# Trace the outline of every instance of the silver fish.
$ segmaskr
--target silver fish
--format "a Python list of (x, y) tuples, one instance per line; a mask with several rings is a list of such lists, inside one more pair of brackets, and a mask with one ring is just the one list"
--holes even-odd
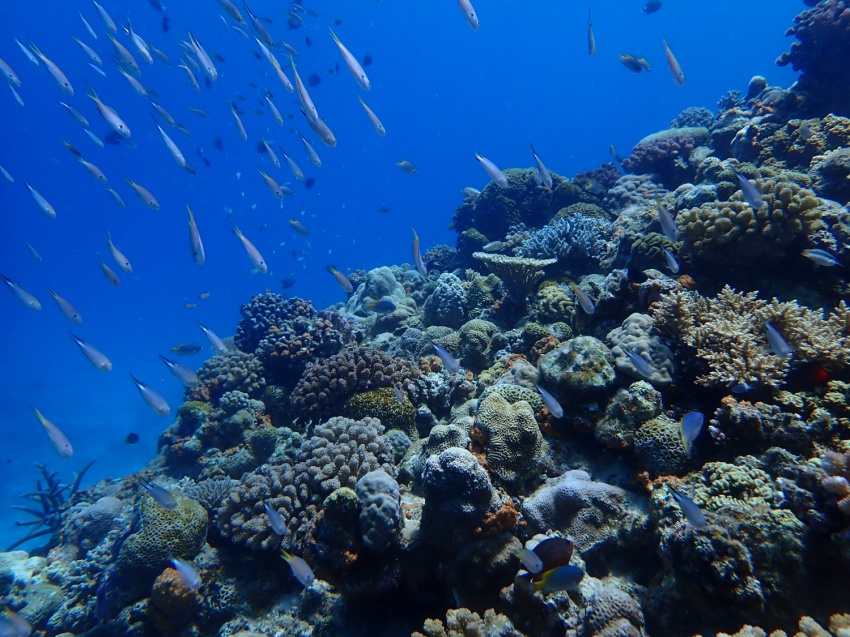
[(398, 386), (394, 384), (393, 386), (394, 394), (396, 399), (399, 404), (403, 404), (404, 402), (404, 397), (401, 390), (400, 390)]
[(48, 71), (60, 87), (67, 95), (72, 96), (74, 95), (74, 89), (67, 77), (58, 66), (43, 54), (40, 51), (32, 42), (30, 46), (35, 54), (45, 65)]
[(763, 207), (764, 203), (763, 197), (761, 192), (757, 186), (745, 176), (736, 172), (736, 175), (744, 197), (747, 202), (754, 210), (759, 211)]
[(75, 309), (71, 303), (59, 295), (50, 288), (49, 292), (55, 301), (60, 310), (67, 319), (73, 323), (77, 324), (81, 324), (83, 321), (81, 314)]
[(508, 188), (508, 183), (507, 179), (500, 169), (491, 161), (485, 157), (482, 156), (476, 152), (475, 155), (476, 160), (480, 163), (492, 181), (502, 188)]
[(370, 91), (370, 81), (356, 57), (344, 46), (332, 29), (329, 30), (342, 55), (347, 66), (361, 88), (366, 91)]
[(72, 106), (60, 100), (58, 101), (74, 119), (76, 122), (86, 129), (89, 127), (89, 123), (86, 117), (82, 113)]
[(309, 565), (301, 558), (290, 554), (282, 549), (281, 555), (289, 565), (293, 574), (296, 578), (303, 586), (308, 587), (312, 585), (315, 579), (313, 572)]
[(18, 284), (1, 274), (0, 273), (0, 278), (9, 288), (21, 304), (29, 309), (37, 311), (42, 310), (42, 305), (38, 299), (24, 288)]
[(666, 485), (670, 490), (672, 495), (680, 507), (687, 521), (696, 528), (703, 529), (707, 526), (707, 520), (704, 513), (694, 501), (668, 484)]
[(141, 484), (156, 503), (160, 506), (166, 509), (172, 510), (177, 507), (177, 501), (171, 492), (160, 486), (141, 478)]
[(792, 355), (793, 351), (780, 333), (771, 323), (765, 322), (766, 335), (771, 351), (781, 359), (787, 359)]
[(493, 241), (484, 245), (482, 249), (486, 252), (498, 252), (502, 250), (508, 246), (507, 242), (501, 241)]
[(555, 418), (559, 419), (563, 417), (564, 412), (562, 407), (555, 397), (539, 385), (535, 384), (547, 409)]
[(40, 65), (38, 58), (22, 43), (15, 37), (14, 40), (19, 47), (22, 52), (27, 58), (28, 60), (36, 66)]
[(15, 86), (20, 87), (21, 85), (21, 81), (10, 65), (0, 58), (0, 71), (6, 78), (9, 83)]
[(476, 31), (479, 29), (479, 20), (470, 0), (458, 0), (459, 6), (471, 28)]
[(170, 561), (187, 588), (191, 591), (198, 591), (202, 585), (202, 580), (197, 570), (191, 562), (178, 558), (171, 558)]
[(812, 261), (818, 266), (831, 267), (835, 266), (844, 267), (833, 254), (825, 250), (819, 249), (805, 249), (801, 254)]
[(446, 369), (453, 374), (458, 373), (460, 367), (458, 361), (445, 349), (437, 345), (432, 343), (432, 346)]
[(96, 33), (89, 23), (81, 13), (78, 14), (85, 27), (88, 32), (93, 39), (99, 39)]
[(155, 197), (147, 189), (125, 176), (125, 180), (133, 189), (139, 198), (143, 201), (145, 205), (153, 210), (160, 210), (160, 205)]
[(670, 48), (665, 38), (663, 38), (663, 42), (668, 66), (676, 84), (680, 86), (684, 85), (685, 81), (685, 77), (680, 65)]
[(688, 455), (692, 453), (692, 447), (693, 443), (699, 435), (703, 427), (704, 421), (704, 415), (697, 411), (693, 411), (686, 414), (682, 419), (680, 426), (680, 440)]
[(651, 368), (646, 359), (629, 349), (629, 348), (621, 344), (621, 348), (625, 353), (638, 373), (645, 378), (650, 378), (653, 373)]
[(170, 412), (170, 407), (163, 396), (149, 386), (143, 383), (130, 374), (131, 379), (136, 386), (142, 397), (145, 401), (156, 414), (162, 416), (167, 416)]
[(28, 189), (32, 197), (41, 210), (50, 218), (56, 218), (56, 212), (53, 206), (34, 188), (29, 184), (25, 182), (25, 185)]
[(365, 102), (362, 97), (358, 95), (359, 100), (366, 113), (369, 120), (376, 132), (381, 136), (386, 136), (386, 130), (381, 121), (374, 112)]
[(134, 77), (141, 77), (141, 69), (131, 52), (111, 34), (107, 34), (112, 42), (118, 55), (118, 62), (127, 68)]
[(217, 336), (214, 332), (202, 324), (198, 321), (200, 327), (212, 345), (219, 355), (225, 356), (231, 353), (230, 349), (225, 344), (222, 339)]
[(270, 526), (275, 534), (282, 536), (286, 534), (287, 530), (285, 521), (278, 511), (268, 505), (268, 503), (264, 501), (263, 503), (264, 509), (269, 520)]
[(44, 417), (39, 410), (33, 407), (34, 412), (49, 438), (56, 451), (64, 458), (69, 458), (73, 456), (73, 447), (68, 439), (58, 427)]
[(314, 149), (311, 143), (299, 132), (298, 133), (304, 146), (308, 156), (311, 162), (318, 168), (322, 168), (322, 162), (319, 156)]
[(69, 332), (72, 338), (84, 355), (94, 366), (102, 371), (111, 371), (113, 366), (111, 361), (99, 350), (90, 344), (77, 337), (73, 332)]
[(126, 257), (113, 243), (109, 230), (105, 228), (109, 251), (114, 260), (125, 273), (132, 273), (132, 265)]
[(185, 366), (172, 360), (171, 360), (160, 354), (159, 356), (163, 362), (177, 379), (187, 388), (192, 388), (199, 385), (199, 378), (192, 370)]
[(111, 128), (124, 138), (128, 138), (132, 135), (129, 128), (115, 110), (103, 103), (98, 97), (95, 91), (92, 88), (89, 96), (95, 103), (100, 114)]
[(277, 108), (270, 98), (266, 95), (264, 95), (264, 98), (267, 103), (272, 114), (276, 122), (279, 126), (283, 126), (284, 122), (282, 116)]
[(104, 275), (111, 285), (118, 288), (121, 284), (120, 278), (118, 276), (101, 258), (99, 262), (102, 269)]
[(295, 161), (279, 146), (281, 152), (288, 167), (296, 180), (304, 180), (304, 173)]
[(670, 250), (665, 248), (664, 252), (667, 265), (671, 272), (675, 274), (679, 272), (680, 268), (679, 264), (675, 257)]
[(190, 238), (190, 246), (194, 263), (199, 266), (203, 265), (205, 261), (205, 253), (203, 244), (191, 209), (187, 203), (187, 208), (189, 220)]
[(118, 30), (116, 25), (114, 21), (104, 8), (94, 0), (93, 3), (97, 11), (103, 21), (109, 32), (113, 34), (117, 34)]
[(595, 313), (595, 304), (587, 293), (574, 283), (570, 281), (570, 285), (578, 301), (580, 306), (585, 313), (592, 315)]
[(536, 574), (542, 572), (544, 564), (540, 557), (532, 550), (524, 548), (516, 552), (526, 570), (531, 573)]
[(242, 233), (237, 226), (234, 226), (234, 231), (242, 243), (252, 263), (259, 273), (264, 274), (268, 274), (268, 267), (264, 259), (257, 249)]
[(471, 187), (464, 187), (461, 192), (466, 197), (477, 198), (481, 193), (481, 191), (475, 188)]
[(102, 60), (98, 54), (90, 47), (85, 43), (75, 36), (74, 35), (74, 40), (82, 49), (87, 56), (92, 62), (98, 66), (102, 66)]
[(679, 239), (679, 231), (676, 222), (670, 213), (661, 201), (659, 197), (656, 197), (656, 203), (661, 227), (666, 238), (672, 242), (677, 242)]
[(189, 41), (194, 52), (208, 78), (212, 81), (216, 80), (218, 76), (217, 70), (210, 57), (190, 31), (188, 33)]
[(417, 272), (423, 277), (427, 277), (427, 269), (421, 254), (420, 241), (419, 237), (414, 228), (412, 228), (414, 237), (412, 247), (412, 255)]
[(532, 154), (536, 163), (538, 174), (542, 184), (551, 189), (553, 186), (553, 178), (551, 173), (542, 162), (536, 153), (532, 144), (530, 144)]

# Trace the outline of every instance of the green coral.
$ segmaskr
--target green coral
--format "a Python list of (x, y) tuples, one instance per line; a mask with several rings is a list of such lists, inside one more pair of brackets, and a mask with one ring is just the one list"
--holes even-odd
[(177, 557), (188, 560), (193, 559), (205, 541), (208, 523), (207, 513), (201, 504), (180, 494), (173, 493), (178, 505), (173, 509), (166, 509), (155, 502), (150, 496), (146, 495), (140, 500), (139, 511), (140, 527), (139, 531), (129, 536), (122, 546), (117, 559), (117, 565), (120, 571), (127, 574), (140, 573), (150, 575), (160, 571), (168, 564), (170, 558)]
[[(492, 273), (485, 276), (479, 275), (475, 275), (469, 284), (466, 299), (468, 315), (472, 318), (478, 318), (484, 313), (492, 310), (496, 301), (500, 296), (498, 290), (501, 283), (499, 278)], [(480, 247), (473, 251), (474, 252), (480, 251)], [(468, 257), (472, 258), (472, 251)]]
[(459, 333), (461, 358), (464, 368), (477, 372), (482, 371), (490, 362), (492, 357), (491, 344), (495, 335), (499, 333), (498, 327), (489, 321), (474, 319), (463, 324), (460, 328)]
[(634, 448), (642, 466), (655, 475), (672, 475), (681, 473), (687, 466), (689, 457), (680, 438), (680, 424), (662, 414), (644, 423), (634, 434)]
[(532, 306), (532, 312), (539, 322), (548, 324), (560, 321), (568, 323), (573, 323), (576, 304), (574, 295), (567, 292), (566, 287), (553, 283), (548, 285), (544, 283), (536, 293)]
[(357, 420), (370, 417), (379, 419), (385, 430), (398, 429), (412, 438), (418, 438), (415, 421), (416, 409), (407, 396), (400, 404), (395, 395), (395, 389), (391, 387), (386, 387), (354, 395), (344, 404), (341, 415)]
[(633, 447), (635, 431), (645, 422), (660, 415), (663, 409), (661, 393), (646, 381), (637, 381), (625, 389), (619, 390), (607, 408), (604, 416), (595, 426), (594, 434), (597, 440), (609, 448), (618, 449), (624, 449)]
[(195, 431), (199, 428), (207, 423), (213, 411), (213, 407), (211, 403), (193, 400), (185, 402), (178, 408), (177, 415), (180, 423), (178, 427), (179, 431), (190, 433)]
[(486, 450), (487, 463), (492, 472), (506, 482), (518, 482), (532, 475), (538, 468), (546, 450), (546, 446), (531, 407), (527, 402), (522, 401), (512, 404), (497, 393), (491, 393), (479, 403), (476, 427), (483, 436), (483, 445)]

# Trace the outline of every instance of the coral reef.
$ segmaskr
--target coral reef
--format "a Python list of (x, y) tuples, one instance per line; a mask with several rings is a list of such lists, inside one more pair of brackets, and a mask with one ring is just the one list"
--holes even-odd
[(425, 302), (422, 309), (423, 319), (427, 325), (441, 325), (454, 328), (460, 327), (464, 323), (466, 315), (466, 292), (460, 279), (452, 273), (442, 273), (438, 279), (434, 290)]
[(476, 252), (471, 256), (481, 261), (502, 281), (512, 298), (520, 302), (524, 301), (527, 296), (531, 294), (544, 277), (543, 269), (557, 262), (557, 259), (540, 259), (517, 257), (481, 252)]
[(217, 404), (218, 400), (227, 392), (234, 391), (240, 391), (253, 398), (259, 398), (262, 394), (266, 384), (264, 376), (262, 363), (251, 353), (237, 351), (224, 355), (217, 355), (207, 360), (197, 374), (200, 382), (198, 386), (187, 390), (186, 395), (187, 400)]
[(690, 175), (691, 170), (688, 161), (691, 152), (695, 147), (709, 144), (710, 136), (708, 129), (700, 127), (677, 127), (649, 135), (638, 142), (630, 156), (622, 161), (623, 168), (627, 171), (639, 174), (650, 174), (661, 183), (671, 189), (685, 182)]
[(414, 632), (411, 637), (473, 637), (477, 636), (496, 637), (524, 637), (524, 635), (515, 629), (507, 616), (496, 613), (493, 609), (486, 610), (483, 617), (467, 608), (448, 609), (445, 623), (437, 619), (427, 619), (422, 627), (423, 633)]
[(610, 350), (599, 340), (589, 336), (581, 336), (569, 340), (541, 357), (538, 366), (543, 385), (556, 395), (565, 397), (577, 394), (580, 397), (600, 392), (610, 386), (615, 380), (614, 360)]

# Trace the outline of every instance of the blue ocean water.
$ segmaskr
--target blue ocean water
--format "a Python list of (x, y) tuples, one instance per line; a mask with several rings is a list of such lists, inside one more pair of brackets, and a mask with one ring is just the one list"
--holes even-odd
[[(552, 170), (568, 177), (608, 160), (610, 143), (624, 155), (642, 136), (664, 128), (686, 106), (712, 107), (729, 89), (745, 90), (751, 75), (764, 74), (771, 84), (789, 87), (796, 75), (773, 62), (790, 44), (783, 35), (801, 4), (790, 0), (698, 3), (667, 0), (657, 14), (643, 15), (641, 2), (541, 3), (478, 0), (481, 30), (472, 32), (454, 2), (304, 1), (320, 17), (288, 30), (281, 3), (254, 0), (252, 10), (271, 19), (270, 31), (298, 48), (297, 66), (304, 79), (315, 72), (322, 82), (310, 91), (320, 113), (339, 139), (337, 148), (322, 147), (267, 63), (251, 54), (259, 48), (228, 26), (215, 2), (169, 2), (170, 32), (162, 32), (162, 15), (145, 2), (102, 4), (118, 20), (130, 12), (135, 31), (170, 57), (173, 65), (142, 62), (142, 82), (193, 137), (164, 126), (199, 174), (190, 176), (170, 158), (150, 118), (151, 108), (116, 71), (111, 43), (91, 1), (0, 4), (0, 56), (19, 74), (22, 108), (4, 86), (0, 91), (0, 163), (16, 181), (0, 180), (0, 271), (36, 295), (44, 305), (40, 313), (23, 308), (7, 290), (0, 294), (0, 343), (4, 362), (0, 392), (0, 509), (5, 511), (35, 479), (34, 463), (46, 463), (66, 479), (91, 459), (96, 461), (85, 482), (138, 470), (155, 455), (157, 434), (172, 420), (155, 415), (140, 398), (127, 373), (158, 389), (176, 411), (183, 391), (156, 355), (185, 340), (203, 344), (203, 353), (180, 361), (198, 368), (208, 350), (197, 319), (225, 337), (235, 330), (241, 304), (265, 289), (279, 292), (283, 277), (296, 279), (289, 293), (310, 299), (318, 309), (346, 298), (326, 268), (331, 263), (343, 271), (410, 261), (411, 225), (419, 232), (424, 249), (456, 238), (448, 226), (464, 186), (482, 187), (488, 179), (472, 156), (476, 150), (504, 168), (531, 166), (530, 141)], [(135, 146), (96, 146), (58, 103), (61, 99), (83, 112), (101, 138), (110, 130), (87, 95), (87, 83), (128, 122)], [(258, 172), (260, 167), (282, 183), (293, 180), (255, 150), (262, 136), (286, 149), (316, 183), (292, 182), (296, 195), (280, 203), (269, 193)], [(218, 80), (196, 93), (177, 64), (189, 28), (207, 50), (220, 55)], [(372, 91), (363, 93), (345, 68), (327, 29), (333, 18), (338, 36), (360, 59), (369, 54)], [(34, 43), (68, 75), (76, 94), (67, 97), (44, 69), (28, 62), (12, 38)], [(134, 266), (119, 288), (110, 287), (98, 267), (98, 256), (110, 263), (104, 227)], [(30, 409), (35, 406), (70, 437), (76, 452), (71, 460), (58, 457)], [(121, 209), (63, 146), (64, 139), (102, 169), (128, 205)], [(207, 264), (195, 267), (189, 249), (185, 204), (192, 205), (206, 248)], [(72, 343), (68, 328), (109, 355), (115, 367), (108, 373), (94, 368)], [(269, 262), (269, 275), (257, 275), (232, 230), (237, 223)], [(67, 322), (48, 295), (48, 287), (72, 302), (85, 318), (79, 327)], [(664, 35), (687, 74), (684, 87), (674, 84), (664, 61)], [(160, 211), (147, 209), (123, 180), (126, 176), (145, 186), (160, 200)], [(653, 72), (633, 75), (617, 59), (622, 52), (648, 57)], [(389, 130), (386, 138), (377, 137), (356, 99), (359, 92)], [(35, 205), (23, 183), (29, 182), (55, 206), (58, 218), (50, 220)], [(91, 45), (103, 58), (106, 78), (93, 71), (73, 35)], [(270, 89), (281, 112), (293, 116), (278, 128), (262, 101), (263, 87)], [(325, 165), (319, 170), (310, 165), (294, 129), (311, 138)], [(228, 108), (231, 100), (241, 108), (249, 139), (242, 142)], [(591, 8), (598, 53), (590, 59), (586, 45), (587, 9)], [(9, 515), (0, 526), (0, 549), (19, 535)], [(287, 218), (299, 219), (311, 232), (303, 238), (289, 228)], [(405, 158), (418, 166), (417, 175), (404, 174), (394, 163)], [(97, 30), (96, 41), (86, 32), (79, 13)], [(29, 254), (28, 241), (44, 259), (39, 264)], [(124, 442), (131, 431), (141, 436), (136, 446)], [(210, 116), (203, 120), (187, 108), (200, 108)], [(200, 147), (211, 165), (205, 167), (195, 150)]]

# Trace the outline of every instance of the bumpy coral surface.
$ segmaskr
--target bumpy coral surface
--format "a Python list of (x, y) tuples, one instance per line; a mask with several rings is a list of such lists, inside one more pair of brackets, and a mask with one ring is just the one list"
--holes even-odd
[(538, 367), (545, 387), (556, 395), (567, 397), (574, 393), (586, 395), (605, 389), (613, 382), (616, 376), (613, 357), (608, 347), (599, 340), (589, 336), (582, 336), (571, 339), (540, 358)]
[(524, 637), (524, 635), (515, 629), (509, 619), (505, 616), (497, 613), (492, 609), (485, 610), (483, 618), (477, 613), (465, 608), (448, 610), (445, 625), (441, 620), (435, 619), (426, 620), (423, 627), (423, 633), (415, 632), (411, 637)]
[(217, 355), (207, 360), (197, 374), (200, 382), (197, 387), (187, 390), (187, 400), (217, 403), (220, 397), (227, 392), (236, 390), (244, 393), (253, 398), (257, 398), (261, 396), (266, 384), (263, 374), (262, 363), (251, 353), (236, 351), (223, 356)]
[(681, 440), (679, 424), (664, 415), (659, 415), (640, 426), (634, 434), (634, 448), (642, 467), (650, 471), (654, 475), (666, 475), (677, 474), (683, 471), (687, 465), (689, 456)]
[(428, 325), (441, 325), (456, 328), (461, 326), (465, 320), (466, 308), (466, 292), (460, 279), (452, 273), (444, 273), (440, 276), (432, 293), (425, 302), (422, 309), (424, 322)]
[[(621, 327), (608, 332), (607, 341), (611, 345), (617, 370), (635, 378), (644, 379), (653, 384), (668, 384), (673, 381), (674, 367), (674, 360), (672, 352), (664, 343), (654, 328), (654, 322), (651, 316), (635, 313), (626, 318)], [(643, 358), (647, 363), (652, 373), (647, 378), (637, 370), (629, 357), (626, 353), (626, 349)]]
[(642, 174), (652, 174), (662, 183), (669, 187), (674, 187), (684, 182), (688, 175), (688, 159), (691, 152), (696, 146), (705, 145), (709, 142), (709, 132), (707, 128), (694, 127), (690, 128), (673, 128), (650, 135), (639, 141), (628, 158), (623, 160), (622, 165), (627, 171)]
[(249, 303), (241, 307), (242, 318), (237, 327), (235, 342), (240, 351), (247, 352), (254, 352), (262, 339), (267, 335), (270, 329), (274, 327), (279, 329), (287, 324), (300, 320), (307, 321), (314, 319), (317, 314), (310, 301), (298, 298), (285, 299), (279, 295), (271, 293), (266, 293), (252, 297)]

